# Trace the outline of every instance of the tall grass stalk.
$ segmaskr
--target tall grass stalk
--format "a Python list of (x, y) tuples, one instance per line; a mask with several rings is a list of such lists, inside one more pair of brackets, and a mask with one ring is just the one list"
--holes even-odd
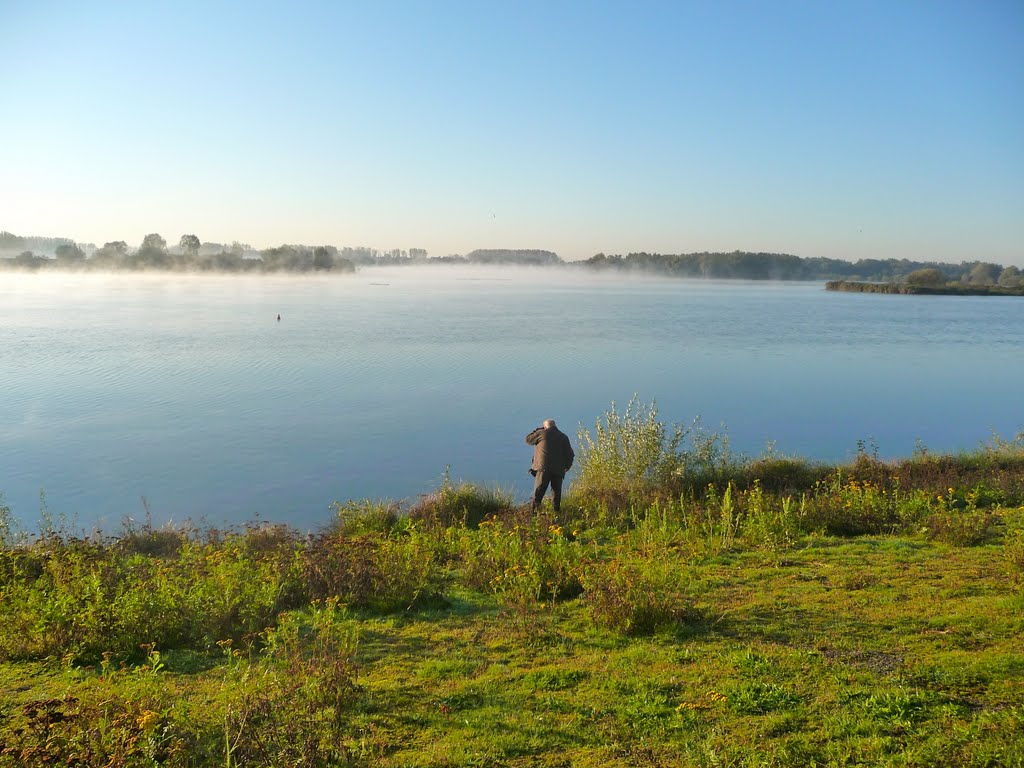
[(690, 505), (689, 512), (684, 518), (689, 536), (694, 545), (710, 554), (727, 552), (733, 549), (740, 529), (740, 514), (734, 502), (735, 486), (730, 480), (720, 496), (714, 483), (708, 484), (702, 503)]

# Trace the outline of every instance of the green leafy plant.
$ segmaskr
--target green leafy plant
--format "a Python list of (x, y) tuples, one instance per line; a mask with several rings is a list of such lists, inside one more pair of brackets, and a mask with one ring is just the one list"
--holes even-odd
[(548, 522), (549, 518), (537, 517), (522, 525), (509, 525), (498, 519), (485, 520), (476, 531), (465, 531), (460, 537), (460, 554), (464, 576), (469, 584), (493, 592), (502, 604), (529, 611), (540, 601), (554, 601), (577, 595), (580, 591), (579, 570), (584, 557), (583, 549), (562, 526)]
[(637, 560), (618, 557), (610, 561), (594, 564), (584, 571), (582, 580), (585, 598), (595, 622), (626, 635), (648, 635), (660, 628), (682, 622), (686, 616), (686, 603), (681, 593), (678, 574), (678, 565), (670, 561), (652, 560)]
[(754, 680), (744, 682), (728, 689), (725, 694), (730, 708), (739, 713), (759, 715), (779, 710), (789, 709), (799, 704), (802, 699), (793, 691), (774, 683)]
[(316, 599), (335, 598), (347, 605), (385, 612), (411, 609), (435, 596), (434, 584), (436, 575), (434, 541), (412, 528), (401, 535), (389, 536), (370, 534), (350, 536), (339, 533), (325, 533), (312, 538), (299, 554), (300, 579), (309, 598)]
[(313, 602), (308, 612), (285, 615), (277, 625), (260, 634), (263, 646), (250, 664), (234, 666), (234, 684), (238, 693), (224, 718), (224, 763), (228, 766), (326, 765), (347, 764), (352, 756), (346, 739), (351, 711), (361, 698), (354, 658), (358, 643), (358, 636), (337, 599)]
[(1019, 528), (1007, 532), (1003, 546), (1004, 556), (1010, 569), (1010, 572), (1018, 577), (1024, 575), (1024, 529)]
[(773, 551), (783, 550), (790, 547), (795, 543), (799, 530), (799, 513), (798, 506), (790, 495), (777, 499), (765, 494), (760, 485), (759, 481), (755, 481), (751, 489), (743, 494), (745, 513), (743, 520), (743, 529), (746, 540), (754, 547)]
[(823, 481), (819, 482), (807, 497), (802, 516), (802, 527), (806, 530), (822, 530), (828, 534), (850, 536), (892, 532), (900, 526), (898, 507), (899, 497), (877, 482), (852, 478), (840, 468)]
[(701, 544), (711, 554), (728, 551), (733, 548), (740, 529), (741, 514), (734, 501), (735, 485), (729, 480), (720, 496), (714, 483), (708, 484), (705, 495), (703, 507), (695, 507), (691, 513), (685, 517), (687, 529)]

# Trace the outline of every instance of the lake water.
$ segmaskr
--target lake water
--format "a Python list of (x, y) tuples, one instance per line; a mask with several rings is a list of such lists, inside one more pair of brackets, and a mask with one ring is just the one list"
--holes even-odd
[(30, 530), (40, 521), (42, 491), (49, 515), (73, 521), (80, 529), (116, 531), (124, 518), (183, 521), (222, 525), (269, 519), (309, 530), (327, 521), (332, 500), (409, 499), (436, 489), (447, 466), (452, 477), (512, 489), (525, 501), (531, 452), (523, 436), (545, 418), (555, 418), (574, 441), (579, 426), (592, 427), (613, 401), (623, 406), (633, 394), (656, 402), (664, 421), (688, 423), (699, 415), (706, 427), (727, 432), (734, 450), (756, 455), (772, 440), (778, 453), (832, 461), (850, 459), (861, 439), (885, 457), (910, 456), (918, 442), (935, 452), (973, 449), (996, 433), (1010, 439), (1024, 426), (1024, 300), (1014, 298), (884, 296), (825, 292), (821, 283), (761, 283), (594, 276), (570, 270), (364, 267), (352, 277), (0, 274), (0, 492), (18, 520)]

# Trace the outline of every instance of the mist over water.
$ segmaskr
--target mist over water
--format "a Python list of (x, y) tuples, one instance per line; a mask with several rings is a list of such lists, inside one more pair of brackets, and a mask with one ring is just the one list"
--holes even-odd
[(155, 522), (192, 520), (221, 526), (263, 519), (312, 529), (327, 521), (331, 501), (362, 497), (408, 499), (436, 488), (447, 465), (453, 478), (512, 488), (525, 500), (530, 452), (522, 437), (545, 418), (554, 418), (573, 439), (580, 423), (589, 428), (614, 400), (623, 407), (633, 393), (656, 401), (665, 421), (689, 422), (699, 414), (706, 426), (727, 431), (734, 450), (756, 455), (771, 440), (778, 452), (825, 460), (847, 460), (864, 439), (886, 457), (911, 454), (918, 440), (934, 452), (972, 449), (995, 432), (1011, 438), (1024, 424), (1018, 389), (1024, 375), (1024, 302), (1016, 298), (922, 297), (825, 293), (821, 284), (690, 281), (588, 274), (574, 269), (507, 269), (434, 266), (362, 269), (353, 276), (275, 276), (6, 274), (0, 277), (0, 489), (16, 517), (29, 529), (39, 521), (41, 489), (51, 514), (75, 520), (82, 529), (116, 530), (124, 517), (143, 518), (147, 504)]

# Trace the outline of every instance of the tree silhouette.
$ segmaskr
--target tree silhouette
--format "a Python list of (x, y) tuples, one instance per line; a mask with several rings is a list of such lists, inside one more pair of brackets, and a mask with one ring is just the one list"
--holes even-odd
[(185, 254), (190, 257), (195, 258), (198, 254), (201, 244), (200, 240), (195, 234), (183, 234), (180, 239), (179, 245)]

